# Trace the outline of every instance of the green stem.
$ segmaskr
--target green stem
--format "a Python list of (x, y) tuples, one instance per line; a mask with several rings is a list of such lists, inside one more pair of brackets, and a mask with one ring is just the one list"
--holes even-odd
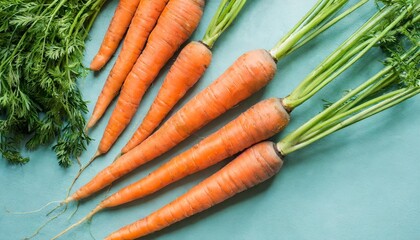
[(370, 0), (362, 0), (338, 16), (336, 17), (320, 28), (314, 31), (308, 35), (297, 44), (291, 49), (289, 50), (289, 54), (298, 49), (317, 36), (321, 33), (329, 28), (333, 25), (347, 16), (369, 1)]
[[(376, 14), (347, 40), (341, 45), (313, 71), (293, 90), (291, 94), (284, 99), (283, 102), (286, 106), (292, 109), (303, 103), (317, 93), (321, 89), (333, 80), (357, 61), (381, 39), (399, 23), (408, 13), (410, 9), (405, 9), (398, 17), (383, 30), (379, 33), (370, 38), (364, 39), (371, 31), (375, 30), (379, 23), (380, 22), (395, 10), (396, 6), (390, 6)], [(333, 72), (329, 77), (319, 77), (321, 73), (325, 71), (325, 70)], [(342, 58), (347, 52), (351, 52), (348, 58), (352, 57), (351, 61), (341, 61)], [(337, 72), (337, 61), (344, 65), (340, 66), (340, 70)], [(359, 49), (361, 45), (367, 45), (360, 51), (354, 51), (354, 49)], [(335, 69), (332, 67), (336, 65)]]
[[(348, 0), (327, 1), (320, 0), (317, 4), (317, 8), (312, 8), (296, 26), (270, 50), (270, 53), (277, 61), (289, 53), (290, 49), (291, 49), (307, 34), (317, 28), (321, 28), (323, 24), (322, 23), (329, 17), (340, 9)], [(317, 13), (316, 14), (312, 14), (311, 10)]]
[(223, 0), (220, 4), (207, 29), (202, 41), (205, 44), (211, 49), (216, 41), (220, 36), (232, 23), (242, 9), (246, 2), (246, 0)]
[[(388, 86), (392, 83), (399, 83), (400, 79), (400, 72), (396, 71), (396, 67), (403, 65), (412, 67), (412, 63), (417, 63), (420, 55), (419, 46), (415, 45), (398, 58), (399, 60), (385, 67), (371, 78), (354, 89), (333, 104), (287, 136), (277, 144), (278, 148), (284, 155), (308, 145), (313, 142), (338, 130), (349, 125), (364, 119), (388, 108), (405, 100), (419, 93), (420, 89), (418, 83), (413, 87), (408, 87), (402, 88), (374, 97), (381, 89)], [(408, 79), (417, 79), (417, 74)]]
[[(278, 149), (281, 149), (281, 153), (286, 155), (291, 153), (308, 145), (328, 135), (362, 120), (374, 115), (385, 110), (402, 102), (420, 93), (420, 86), (415, 88), (408, 88), (397, 90), (398, 92), (394, 94), (393, 92), (386, 95), (387, 97), (383, 96), (385, 99), (374, 105), (337, 124), (334, 125), (327, 130), (320, 133), (311, 138), (293, 145), (285, 148), (281, 141), (277, 145)], [(370, 100), (374, 102), (377, 100), (376, 99)]]

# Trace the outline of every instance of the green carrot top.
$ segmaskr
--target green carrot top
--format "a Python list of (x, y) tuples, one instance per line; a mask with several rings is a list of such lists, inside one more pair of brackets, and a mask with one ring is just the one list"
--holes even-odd
[(418, 21), (418, 14), (420, 7), (412, 1), (383, 1), (386, 3), (370, 19), (351, 36), (334, 51), (309, 74), (283, 101), (285, 107), (291, 110), (303, 103), (338, 76), (353, 64), (380, 41), (387, 41), (397, 32), (401, 31), (405, 25)]
[(420, 38), (418, 24), (411, 24), (409, 28), (401, 29), (400, 33), (405, 35), (404, 39), (410, 39), (409, 43), (398, 38), (390, 42), (383, 42), (382, 46), (391, 56), (385, 60), (386, 66), (380, 71), (364, 83), (349, 92), (343, 97), (287, 136), (277, 144), (277, 148), (285, 155), (304, 147), (336, 131), (376, 114), (420, 93), (420, 72), (419, 68), (420, 56)]
[(223, 0), (220, 4), (208, 27), (202, 40), (202, 42), (210, 48), (212, 48), (214, 44), (220, 36), (231, 24), (237, 16), (245, 4), (247, 0)]

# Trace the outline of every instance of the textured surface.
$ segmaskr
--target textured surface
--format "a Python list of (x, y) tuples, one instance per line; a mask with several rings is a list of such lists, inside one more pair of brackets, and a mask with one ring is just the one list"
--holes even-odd
[[(420, 190), (420, 150), (418, 146), (420, 139), (420, 96), (390, 110), (342, 131), (288, 156), (282, 169), (276, 177), (213, 208), (143, 239), (180, 239), (189, 240), (232, 239), (247, 240), (262, 239), (266, 240), (289, 239), (295, 240), (354, 239), (376, 240), (417, 239), (420, 235)], [(69, 169), (63, 169), (56, 165), (54, 154), (46, 148), (29, 153), (32, 161), (24, 166), (10, 166), (0, 159), (0, 239), (21, 239), (32, 234), (38, 226), (46, 220), (47, 209), (38, 214), (13, 215), (6, 212), (5, 208), (11, 211), (26, 211), (36, 209), (50, 201), (64, 198), (66, 190), (77, 171), (76, 166)], [(213, 61), (204, 77), (177, 107), (184, 103), (221, 74), (235, 59), (248, 50), (264, 48), (269, 50), (316, 1), (269, 0), (259, 1), (250, 1), (232, 27), (215, 44)], [(277, 74), (270, 85), (200, 131), (173, 150), (117, 182), (109, 192), (113, 192), (147, 174), (169, 158), (181, 152), (222, 126), (259, 100), (275, 96), (280, 97), (287, 95), (311, 70), (357, 27), (362, 24), (374, 7), (371, 3), (298, 51), (279, 62)], [(89, 231), (97, 239), (102, 239), (111, 232), (148, 214), (172, 200), (224, 165), (220, 164), (205, 171), (189, 177), (145, 199), (99, 213), (90, 224), (85, 224), (60, 238), (64, 240), (91, 239)], [(369, 55), (309, 101), (293, 112), (291, 123), (284, 132), (275, 136), (274, 140), (280, 139), (322, 109), (322, 99), (334, 100), (346, 89), (350, 89), (380, 68), (380, 64), (370, 60), (379, 54), (372, 50)], [(145, 96), (135, 118), (110, 152), (105, 156), (96, 160), (83, 174), (75, 187), (80, 186), (111, 162), (138, 126), (157, 92), (168, 69), (167, 65)], [(76, 206), (70, 205), (68, 212), (45, 227), (35, 239), (48, 239), (90, 211), (108, 193), (104, 191), (81, 203), (79, 210), (71, 220), (67, 219)], [(87, 47), (85, 65), (89, 64), (97, 50), (116, 6), (117, 0), (111, 0), (105, 7), (94, 26)], [(81, 88), (91, 111), (112, 64), (108, 64), (103, 70), (80, 81)], [(111, 112), (110, 110), (90, 133), (94, 140), (81, 158), (84, 163), (93, 155)], [(203, 35), (206, 27), (219, 2), (209, 0), (201, 24), (192, 39), (199, 40)]]

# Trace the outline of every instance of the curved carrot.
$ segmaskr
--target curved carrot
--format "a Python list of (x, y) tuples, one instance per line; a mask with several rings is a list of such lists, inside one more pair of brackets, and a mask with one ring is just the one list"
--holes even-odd
[(173, 55), (182, 43), (186, 41), (197, 27), (203, 13), (204, 0), (171, 0), (166, 6), (149, 38), (145, 48), (130, 72), (125, 81), (116, 106), (112, 114), (104, 133), (98, 148), (98, 153), (102, 154), (107, 152), (128, 124), (134, 115), (141, 100), (144, 94), (163, 66)]
[(90, 69), (94, 71), (100, 70), (108, 61), (117, 49), (120, 42), (126, 32), (135, 13), (136, 9), (139, 4), (140, 0), (120, 0), (120, 1), (114, 13), (114, 15), (109, 26), (102, 43), (98, 52), (95, 56), (90, 65)]
[[(152, 144), (156, 146), (156, 152), (161, 152), (156, 157), (167, 151), (186, 138), (191, 134), (241, 101), (259, 90), (269, 82), (274, 76), (277, 69), (275, 61), (266, 50), (255, 50), (244, 54), (239, 58), (217, 79), (185, 105), (162, 125), (156, 132), (147, 139), (147, 143), (138, 146), (141, 151), (146, 151), (145, 146)], [(136, 142), (131, 141), (122, 149), (122, 153), (126, 153), (132, 149), (136, 146)]]
[(168, 0), (142, 0), (138, 6), (135, 14), (133, 18), (122, 46), (122, 48), (112, 69), (99, 96), (94, 109), (92, 115), (87, 124), (87, 128), (90, 128), (95, 125), (97, 121), (101, 118), (111, 102), (118, 93), (124, 81), (131, 70), (142, 50), (150, 33), (153, 29), (161, 13), (165, 7)]
[[(120, 157), (116, 161), (96, 175), (93, 179), (71, 196), (66, 199), (64, 203), (84, 198), (96, 192), (145, 163), (150, 161), (168, 151), (196, 131), (240, 102), (267, 85), (273, 78), (277, 68), (276, 61), (297, 49), (335, 23), (362, 5), (368, 0), (363, 0), (348, 10), (328, 22), (323, 20), (329, 17), (348, 1), (342, 0), (329, 4), (325, 4), (325, 0), (320, 0), (313, 8), (269, 53), (265, 50), (256, 50), (246, 53), (240, 57), (216, 80), (187, 103), (161, 126), (157, 131), (136, 147)], [(311, 14), (319, 14), (313, 18)], [(126, 116), (122, 112), (120, 117)]]
[(120, 157), (113, 163), (100, 172), (90, 181), (65, 200), (67, 202), (84, 198), (98, 191), (107, 186), (119, 178), (135, 169), (139, 166), (163, 154), (216, 117), (257, 91), (267, 84), (273, 77), (276, 71), (276, 64), (270, 54), (265, 50), (254, 50), (243, 55), (239, 58), (215, 81), (186, 104), (157, 130), (155, 133), (130, 151)]
[(147, 138), (151, 134), (167, 115), (174, 106), (199, 79), (204, 73), (211, 61), (212, 57), (212, 53), (208, 47), (201, 42), (192, 41), (181, 51), (176, 60), (170, 69), (154, 101), (139, 127), (133, 135), (127, 144), (128, 148), (136, 146)]
[(122, 189), (109, 197), (102, 202), (100, 206), (107, 207), (114, 207), (135, 200), (153, 193), (174, 182), (187, 176), (207, 168), (261, 141), (266, 140), (282, 130), (289, 123), (290, 117), (288, 113), (282, 105), (281, 100), (275, 97), (259, 102), (232, 121), (220, 129), (204, 139), (188, 150), (175, 157), (144, 178)]
[(190, 216), (205, 210), (221, 202), (274, 176), (280, 169), (283, 163), (282, 158), (272, 142), (262, 142), (248, 149), (216, 173), (203, 181), (181, 196), (172, 202), (148, 216), (122, 228), (105, 238), (107, 240), (112, 240), (135, 239), (144, 236), (173, 224)]
[(219, 5), (218, 9), (212, 19), (202, 40), (198, 42), (194, 41), (188, 44), (180, 53), (170, 70), (163, 83), (163, 84), (149, 110), (142, 122), (127, 144), (127, 149), (136, 146), (147, 138), (159, 125), (175, 105), (185, 94), (200, 78), (206, 70), (212, 59), (212, 54), (211, 50), (214, 44), (224, 31), (228, 28), (239, 13), (247, 0), (223, 0)]
[[(274, 135), (282, 130), (289, 123), (290, 117), (288, 113), (284, 108), (280, 99), (276, 98), (271, 98), (263, 101), (256, 104), (232, 121), (197, 144), (188, 150), (175, 157), (144, 178), (120, 190), (103, 201), (85, 217), (56, 236), (60, 236), (90, 218), (98, 212), (106, 208), (118, 206), (123, 204), (149, 195), (176, 181), (209, 167), (253, 145)], [(83, 189), (84, 192), (89, 192), (89, 189)]]

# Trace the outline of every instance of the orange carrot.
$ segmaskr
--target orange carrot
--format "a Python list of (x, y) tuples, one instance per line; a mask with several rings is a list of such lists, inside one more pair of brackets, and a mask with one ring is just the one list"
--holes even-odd
[(270, 98), (256, 104), (235, 119), (188, 150), (175, 157), (144, 178), (122, 189), (109, 197), (102, 202), (100, 206), (110, 207), (117, 206), (135, 200), (153, 193), (174, 182), (187, 176), (207, 168), (253, 145), (274, 135), (282, 130), (289, 123), (290, 117), (288, 113), (282, 105), (281, 100), (277, 98)]
[(122, 46), (121, 51), (111, 71), (99, 96), (94, 109), (92, 115), (87, 124), (87, 129), (95, 125), (97, 121), (101, 118), (111, 102), (118, 93), (124, 81), (134, 65), (142, 50), (150, 33), (153, 29), (161, 13), (165, 7), (168, 0), (142, 0), (138, 6), (137, 10), (133, 18)]
[(144, 94), (163, 66), (173, 55), (182, 43), (186, 41), (197, 27), (203, 12), (204, 0), (171, 0), (167, 5), (160, 17), (157, 24), (149, 37), (147, 45), (130, 72), (125, 81), (118, 100), (116, 107), (113, 112), (106, 128), (98, 148), (98, 154), (102, 154), (107, 152), (128, 124), (134, 115), (141, 100)]
[(172, 202), (148, 216), (142, 219), (124, 227), (105, 238), (107, 240), (120, 240), (135, 239), (144, 236), (161, 229), (190, 216), (205, 210), (221, 202), (274, 176), (280, 169), (283, 163), (282, 158), (272, 142), (262, 142), (248, 149), (216, 173), (205, 180)]
[[(268, 138), (281, 131), (288, 123), (290, 119), (289, 115), (282, 105), (281, 99), (275, 98), (271, 98), (258, 103), (243, 113), (238, 117), (188, 150), (174, 158), (144, 178), (120, 190), (104, 200), (93, 210), (88, 215), (56, 236), (61, 236), (66, 232), (90, 218), (98, 212), (106, 208), (118, 206), (123, 204), (149, 195), (176, 181), (199, 171), (207, 168), (259, 142)], [(74, 199), (83, 197), (82, 193), (90, 192), (89, 185), (87, 185), (72, 196)], [(124, 164), (122, 161), (118, 164)]]
[(135, 13), (136, 9), (139, 4), (140, 0), (120, 0), (120, 1), (114, 13), (114, 15), (109, 26), (102, 43), (98, 52), (92, 61), (90, 67), (91, 70), (96, 71), (100, 70), (108, 61), (117, 49), (120, 42), (126, 32)]
[[(117, 159), (109, 166), (96, 175), (93, 179), (71, 196), (66, 199), (64, 203), (84, 198), (100, 190), (145, 163), (150, 161), (168, 151), (203, 126), (254, 93), (261, 89), (271, 81), (276, 71), (276, 61), (303, 45), (302, 40), (304, 44), (358, 7), (354, 7), (328, 22), (322, 21), (336, 11), (348, 1), (343, 0), (329, 4), (324, 4), (324, 0), (319, 0), (313, 11), (320, 15), (314, 18), (309, 13), (303, 20), (274, 47), (270, 53), (265, 50), (254, 50), (243, 55), (216, 80), (187, 103), (153, 134), (140, 144)], [(362, 0), (356, 6), (360, 6), (368, 0)], [(285, 105), (286, 109), (290, 110), (289, 105)], [(306, 24), (316, 28), (308, 28)], [(126, 115), (120, 113), (121, 118)]]
[(135, 148), (120, 157), (112, 164), (96, 175), (92, 180), (69, 197), (65, 202), (82, 199), (98, 191), (107, 186), (117, 179), (128, 173), (147, 162), (152, 160), (169, 150), (211, 120), (218, 116), (267, 84), (272, 78), (276, 70), (276, 65), (270, 54), (264, 50), (256, 50), (247, 53), (240, 57), (232, 66), (207, 88), (196, 96), (184, 106), (181, 110), (176, 113), (167, 121), (152, 135)]
[(218, 9), (211, 21), (202, 40), (198, 42), (194, 41), (188, 44), (181, 52), (172, 66), (147, 114), (144, 118), (141, 124), (127, 144), (131, 146), (136, 146), (150, 135), (163, 120), (175, 105), (185, 94), (200, 78), (204, 73), (211, 62), (212, 56), (211, 50), (214, 44), (221, 35), (230, 25), (239, 13), (247, 0), (223, 0), (219, 5)]
[(134, 151), (152, 151), (144, 148), (151, 144), (155, 149), (156, 157), (167, 151), (215, 118), (219, 116), (227, 110), (257, 91), (267, 84), (273, 77), (277, 69), (275, 61), (266, 50), (254, 50), (243, 55), (239, 58), (216, 80), (186, 104), (176, 113), (170, 118), (152, 135), (142, 144), (138, 145), (138, 148), (133, 148), (137, 145), (135, 141), (131, 141), (122, 149), (122, 153), (126, 153), (132, 149)]
[(144, 118), (141, 124), (129, 141), (129, 144), (135, 146), (146, 139), (157, 127), (175, 105), (185, 94), (199, 79), (204, 73), (211, 61), (212, 53), (207, 46), (200, 42), (193, 41), (188, 44), (180, 53), (168, 73), (157, 95), (148, 112)]

